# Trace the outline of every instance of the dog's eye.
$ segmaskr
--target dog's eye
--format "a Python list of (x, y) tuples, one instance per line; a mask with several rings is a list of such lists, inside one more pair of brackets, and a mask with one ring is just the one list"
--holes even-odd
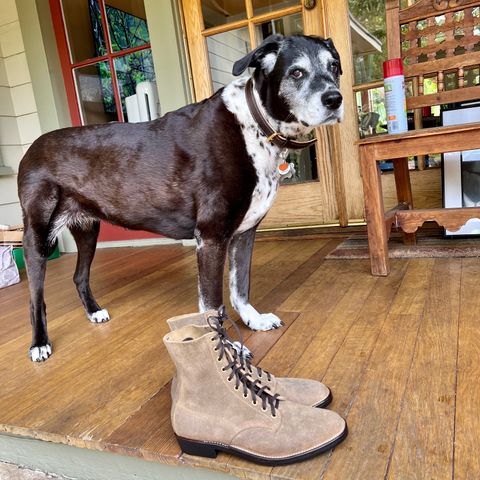
[(339, 72), (339, 65), (337, 63), (333, 63), (331, 66), (331, 70), (334, 76), (338, 76)]
[(295, 69), (289, 74), (296, 79), (298, 79), (302, 77), (303, 75), (303, 71), (299, 69)]

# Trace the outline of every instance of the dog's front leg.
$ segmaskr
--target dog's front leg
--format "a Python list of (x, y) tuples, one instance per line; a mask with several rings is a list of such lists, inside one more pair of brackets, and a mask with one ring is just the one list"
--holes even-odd
[(250, 277), (251, 263), (256, 227), (233, 237), (229, 245), (230, 281), (230, 298), (232, 305), (247, 326), (253, 330), (269, 330), (280, 327), (282, 324), (281, 320), (275, 315), (271, 313), (261, 314), (249, 303)]
[(216, 238), (204, 237), (196, 232), (197, 250), (198, 274), (199, 311), (203, 312), (212, 309), (217, 310), (223, 305), (223, 276), (229, 238)]

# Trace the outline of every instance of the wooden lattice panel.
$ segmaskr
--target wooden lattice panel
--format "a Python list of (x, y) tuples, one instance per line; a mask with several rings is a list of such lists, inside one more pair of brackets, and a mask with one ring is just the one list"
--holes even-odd
[[(387, 30), (389, 58), (402, 57), (404, 64), (405, 75), (409, 80), (409, 88), (411, 97), (407, 99), (407, 106), (414, 109), (426, 106), (480, 99), (479, 73), (480, 63), (480, 0), (402, 0), (386, 0), (387, 12)], [(435, 93), (425, 91), (425, 78), (432, 78), (436, 87)]]
[[(401, 24), (400, 28), (402, 57), (405, 64), (409, 65), (462, 55), (476, 51), (480, 51), (480, 1), (476, 5), (443, 13), (438, 6), (438, 2), (434, 0), (429, 0), (433, 15), (422, 18), (417, 18)], [(415, 5), (416, 7), (428, 2), (420, 2)], [(405, 9), (399, 13), (407, 13), (409, 9)], [(445, 0), (444, 4), (449, 5)], [(437, 4), (437, 8), (432, 7)]]

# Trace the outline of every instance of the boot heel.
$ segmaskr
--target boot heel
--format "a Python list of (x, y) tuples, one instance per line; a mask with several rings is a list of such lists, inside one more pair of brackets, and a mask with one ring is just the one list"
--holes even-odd
[(191, 455), (200, 456), (210, 458), (216, 458), (218, 453), (215, 447), (211, 445), (197, 441), (190, 440), (177, 436), (176, 437), (177, 441), (183, 453)]

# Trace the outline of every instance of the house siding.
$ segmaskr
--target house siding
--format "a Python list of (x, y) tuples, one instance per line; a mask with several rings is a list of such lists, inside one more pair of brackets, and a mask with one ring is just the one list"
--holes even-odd
[(29, 70), (15, 0), (1, 0), (0, 5), (0, 165), (11, 168), (12, 174), (0, 176), (0, 224), (15, 224), (21, 222), (21, 213), (16, 186), (18, 166), (23, 155), (31, 144), (41, 133), (40, 123)]

